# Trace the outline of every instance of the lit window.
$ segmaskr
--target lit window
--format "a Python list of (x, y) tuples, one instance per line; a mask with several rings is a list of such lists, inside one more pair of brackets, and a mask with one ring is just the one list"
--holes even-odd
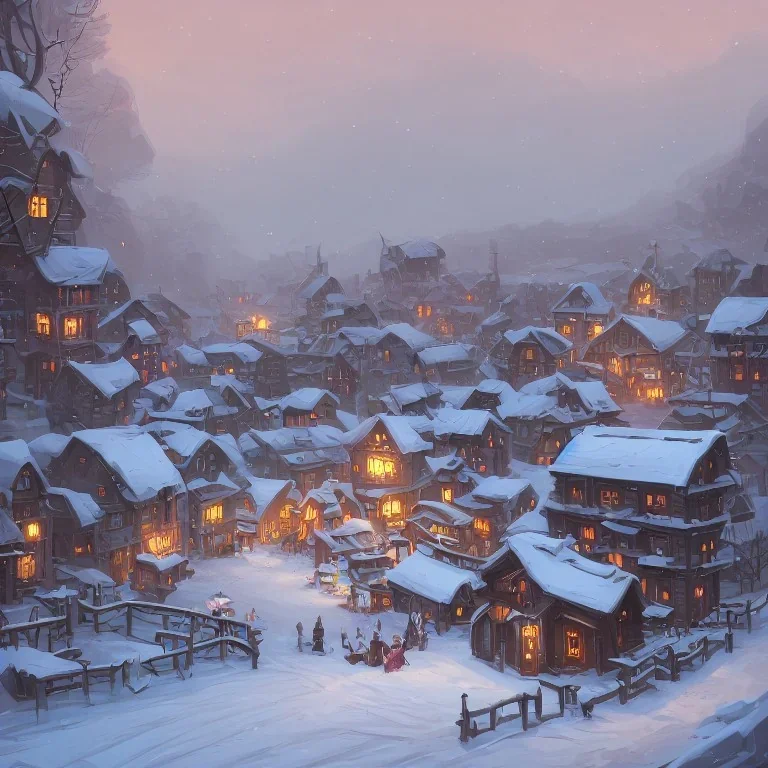
[(646, 504), (647, 508), (655, 510), (666, 510), (667, 504), (666, 496), (662, 494), (650, 494), (649, 492), (646, 496)]
[(518, 585), (518, 589), (520, 593), (525, 593), (527, 590), (527, 584), (525, 580), (526, 579), (521, 579)]
[(670, 600), (670, 594), (668, 590), (663, 590), (662, 593), (662, 601), (667, 602)]
[(583, 526), (581, 529), (581, 538), (591, 541), (595, 541), (595, 528), (591, 526)]
[(393, 461), (391, 460), (375, 456), (369, 456), (367, 462), (367, 473), (370, 478), (375, 480), (386, 481), (395, 477), (395, 466)]
[(697, 585), (694, 589), (694, 596), (696, 599), (700, 599), (704, 597), (704, 589), (703, 585)]
[(444, 503), (451, 503), (453, 499), (453, 489), (449, 487), (442, 488), (442, 495)]
[(204, 522), (210, 524), (222, 521), (223, 517), (223, 504), (216, 504), (208, 507), (204, 510)]
[(510, 607), (499, 605), (495, 605), (491, 611), (491, 615), (494, 620), (500, 622), (506, 619), (510, 612)]
[(473, 525), (475, 530), (480, 536), (485, 537), (490, 536), (491, 528), (490, 521), (486, 519), (480, 518), (476, 518)]
[(389, 349), (385, 349), (383, 353), (383, 358), (384, 362), (390, 362), (391, 356), (391, 352)]
[(529, 361), (535, 360), (534, 359), (534, 350), (531, 348), (527, 348), (525, 351), (525, 359)]
[(609, 553), (608, 558), (609, 562), (615, 565), (619, 568), (623, 568), (623, 555), (619, 553)]
[(647, 579), (643, 578), (642, 580), (641, 578), (641, 589), (643, 594), (646, 595), (647, 593)]
[(732, 376), (733, 380), (738, 381), (744, 381), (744, 365), (733, 365), (732, 368)]
[(82, 315), (75, 316), (68, 316), (64, 318), (64, 339), (72, 339), (82, 337), (84, 330), (84, 319)]
[(583, 647), (581, 633), (579, 630), (569, 629), (566, 632), (566, 658), (581, 660), (582, 650)]
[(562, 335), (567, 337), (572, 335), (573, 333), (573, 327), (570, 325), (563, 325), (561, 329), (561, 333)]
[(432, 315), (432, 309), (431, 305), (427, 305), (426, 308), (426, 316), (429, 317)]
[(32, 542), (39, 541), (41, 536), (41, 528), (40, 523), (36, 522), (31, 522), (26, 525), (25, 532), (25, 540)]
[(463, 613), (463, 606), (457, 606), (456, 609), (455, 614), (457, 618), (458, 618), (462, 617)]
[(106, 488), (103, 486), (98, 486), (98, 496), (102, 498), (106, 496)]
[(580, 487), (574, 486), (571, 489), (570, 495), (571, 501), (581, 503), (583, 500), (583, 491)]
[(50, 337), (51, 333), (51, 319), (49, 315), (44, 313), (36, 313), (36, 328), (38, 336)]
[(424, 309), (423, 305), (418, 305), (417, 308), (417, 315), (420, 319), (421, 318), (423, 317)]
[(35, 578), (36, 566), (34, 555), (28, 554), (17, 559), (17, 578), (21, 580), (29, 580)]
[(28, 211), (30, 217), (35, 218), (48, 218), (48, 198), (45, 196), (36, 194), (31, 196), (29, 200)]
[(309, 522), (317, 520), (318, 510), (310, 505), (305, 509), (304, 520), (305, 522)]
[(614, 490), (602, 489), (600, 493), (601, 506), (608, 507), (617, 507), (621, 504), (620, 495), (618, 491)]

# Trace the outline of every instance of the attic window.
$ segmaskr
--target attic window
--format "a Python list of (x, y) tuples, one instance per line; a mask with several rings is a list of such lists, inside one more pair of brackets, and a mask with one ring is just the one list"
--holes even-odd
[(29, 198), (28, 211), (29, 216), (33, 218), (48, 218), (48, 197), (38, 194), (34, 194)]
[(98, 486), (98, 495), (101, 499), (102, 498), (106, 497), (106, 490), (105, 486)]

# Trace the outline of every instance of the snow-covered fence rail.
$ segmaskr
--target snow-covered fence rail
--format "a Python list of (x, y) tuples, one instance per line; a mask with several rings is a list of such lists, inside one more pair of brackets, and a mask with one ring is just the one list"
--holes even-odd
[(175, 647), (170, 650), (141, 661), (141, 666), (156, 675), (160, 673), (163, 662), (171, 661), (171, 669), (180, 672), (180, 663), (183, 656), (185, 664), (184, 668), (189, 669), (193, 662), (194, 653), (218, 649), (220, 661), (226, 661), (228, 651), (240, 650), (251, 658), (251, 669), (257, 669), (259, 654), (258, 645), (252, 645), (246, 641), (233, 636), (222, 635), (218, 637), (194, 643), (188, 639), (185, 647)]
[[(550, 719), (562, 716), (565, 707), (561, 704), (560, 712), (547, 715), (543, 715), (543, 700), (542, 691), (540, 686), (535, 694), (523, 693), (497, 702), (487, 707), (476, 710), (469, 710), (467, 704), (468, 694), (464, 693), (461, 697), (461, 717), (456, 722), (460, 729), (459, 740), (465, 743), (470, 739), (489, 731), (495, 731), (498, 726), (520, 718), (523, 730), (527, 731), (530, 725), (528, 703), (533, 700), (535, 714), (537, 722), (532, 724), (537, 725)], [(486, 728), (477, 726), (476, 718), (489, 715), (489, 724)], [(519, 711), (506, 715), (498, 714), (504, 707), (517, 705)]]
[[(724, 624), (728, 626), (729, 630), (734, 628), (739, 629), (746, 628), (747, 632), (751, 633), (755, 616), (759, 620), (761, 611), (768, 605), (768, 593), (766, 593), (754, 600), (749, 599), (744, 602), (728, 603), (722, 602), (717, 610), (716, 618), (711, 624), (721, 625)], [(721, 622), (721, 612), (725, 610), (725, 622)], [(744, 624), (738, 620), (744, 617)]]
[(139, 601), (122, 601), (98, 606), (79, 600), (79, 623), (84, 623), (89, 617), (93, 623), (95, 632), (100, 633), (103, 624), (118, 617), (125, 617), (126, 636), (132, 636), (134, 620), (142, 614), (161, 616), (163, 630), (171, 630), (171, 621), (175, 619), (178, 626), (196, 626), (198, 630), (208, 628), (213, 630), (216, 637), (226, 636), (239, 638), (247, 642), (258, 644), (261, 640), (261, 630), (253, 627), (245, 622), (225, 617), (215, 616), (196, 610), (162, 604)]
[(48, 639), (48, 652), (53, 651), (53, 641), (64, 632), (68, 635), (72, 635), (71, 616), (62, 616), (48, 617), (27, 622), (8, 624), (0, 628), (0, 647), (12, 646), (18, 650), (21, 637), (26, 637), (28, 647), (38, 648), (42, 630), (46, 630)]

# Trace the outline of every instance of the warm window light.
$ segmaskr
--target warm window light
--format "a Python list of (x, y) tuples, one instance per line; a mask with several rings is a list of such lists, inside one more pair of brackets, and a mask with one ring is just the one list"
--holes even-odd
[(98, 496), (102, 498), (106, 496), (106, 490), (105, 486), (98, 486)]
[(402, 509), (400, 499), (393, 499), (391, 500), (385, 501), (382, 507), (382, 515), (386, 518), (400, 517)]
[(138, 353), (133, 353), (132, 355), (132, 359), (135, 360), (139, 360), (140, 356)]
[(580, 660), (582, 651), (581, 634), (578, 630), (570, 630), (566, 630), (566, 657)]
[(474, 519), (474, 528), (477, 533), (482, 536), (486, 536), (490, 535), (491, 527), (490, 523), (487, 519), (479, 518)]
[(443, 502), (447, 503), (451, 503), (453, 500), (453, 492), (452, 488), (447, 487), (442, 489)]
[(662, 600), (666, 602), (670, 601), (670, 595), (669, 591), (663, 589), (662, 594)]
[(623, 555), (620, 553), (609, 553), (608, 558), (609, 562), (615, 565), (620, 568), (623, 568)]
[(204, 510), (204, 519), (205, 523), (214, 524), (212, 523), (220, 522), (223, 518), (223, 504), (216, 504), (208, 507)]
[(534, 359), (534, 350), (531, 348), (529, 348), (525, 350), (525, 359), (529, 361), (535, 360)]
[(151, 538), (147, 541), (147, 546), (151, 553), (157, 557), (161, 557), (169, 553), (172, 548), (171, 535), (158, 535)]
[(463, 616), (463, 606), (457, 606), (456, 609), (456, 617), (459, 618)]
[(595, 528), (591, 526), (583, 526), (581, 530), (581, 538), (592, 541), (596, 540), (595, 539)]
[(36, 569), (36, 565), (34, 555), (28, 554), (17, 559), (17, 578), (21, 580), (28, 580), (35, 577)]
[(497, 605), (492, 608), (491, 614), (493, 619), (500, 622), (505, 620), (509, 614), (511, 609), (506, 606)]
[(67, 339), (77, 338), (83, 335), (84, 321), (83, 316), (68, 316), (64, 318), (64, 337)]
[(32, 195), (29, 200), (28, 212), (30, 217), (35, 218), (48, 218), (48, 197), (41, 195)]
[(700, 599), (704, 597), (704, 589), (703, 585), (697, 585), (694, 590), (694, 596), (696, 599)]
[(41, 535), (41, 525), (37, 522), (31, 522), (26, 525), (25, 534), (25, 539), (31, 542), (39, 540)]
[(36, 327), (38, 335), (48, 337), (51, 335), (51, 320), (50, 316), (44, 313), (36, 313)]
[(316, 521), (318, 514), (318, 510), (310, 505), (305, 509), (304, 520), (306, 522)]
[(563, 336), (568, 336), (572, 335), (573, 331), (573, 329), (571, 325), (563, 325), (562, 328), (561, 332)]
[(374, 456), (369, 456), (367, 462), (367, 473), (370, 478), (383, 480), (395, 478), (395, 466), (394, 461)]

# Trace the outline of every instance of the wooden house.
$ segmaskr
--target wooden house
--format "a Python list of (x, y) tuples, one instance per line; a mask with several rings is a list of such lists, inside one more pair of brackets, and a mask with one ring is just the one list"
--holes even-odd
[(313, 320), (318, 320), (326, 313), (329, 297), (344, 297), (344, 290), (337, 279), (327, 274), (320, 274), (298, 290), (296, 296), (297, 303), (303, 303), (306, 309), (306, 315)]
[(301, 388), (293, 391), (280, 400), (279, 407), (284, 427), (307, 427), (320, 425), (339, 426), (336, 414), (339, 400), (336, 396), (326, 389), (312, 388)]
[(334, 479), (329, 479), (318, 487), (308, 491), (297, 507), (300, 517), (300, 522), (305, 528), (315, 530), (331, 530), (338, 527), (353, 518), (364, 518), (366, 514), (363, 505), (356, 497), (351, 483), (344, 483)]
[(433, 448), (433, 444), (425, 440), (413, 427), (408, 417), (378, 414), (367, 419), (358, 426), (343, 435), (343, 442), (350, 454), (351, 468), (351, 479), (357, 495), (363, 501), (372, 524), (379, 529), (402, 529), (410, 509), (417, 500), (420, 490), (431, 482), (432, 474), (425, 459)]
[(387, 573), (387, 582), (392, 593), (394, 611), (407, 614), (418, 610), (426, 621), (432, 621), (438, 630), (457, 624), (468, 624), (476, 608), (476, 593), (486, 585), (477, 571), (461, 568), (446, 559), (438, 559), (433, 548), (420, 543), (415, 551)]
[(344, 434), (337, 428), (324, 425), (311, 427), (299, 427), (262, 430), (252, 430), (240, 437), (240, 447), (255, 475), (260, 477), (277, 478), (289, 478), (294, 481), (298, 491), (303, 497), (309, 490), (320, 486), (329, 476), (344, 482), (349, 480), (350, 456), (344, 444)]
[(415, 354), (415, 369), (423, 380), (436, 385), (445, 384), (470, 385), (475, 383), (478, 375), (478, 366), (482, 358), (482, 353), (478, 348), (472, 345), (460, 343), (447, 344), (428, 346)]
[(370, 394), (380, 393), (394, 385), (411, 383), (418, 377), (414, 369), (414, 358), (417, 353), (429, 346), (435, 344), (434, 338), (404, 323), (399, 323), (382, 328), (377, 337), (368, 339), (364, 352), (363, 365), (365, 379), (364, 383)]
[(26, 544), (24, 536), (9, 515), (7, 511), (0, 509), (0, 601), (4, 604), (11, 604), (16, 598), (16, 578), (19, 566), (18, 565), (19, 560), (28, 556), (26, 550)]
[(768, 350), (768, 297), (727, 297), (721, 301), (712, 314), (706, 329), (710, 340), (709, 357), (712, 386), (718, 391), (750, 395), (753, 401), (766, 412), (768, 408), (768, 364), (766, 354)]
[(64, 450), (49, 463), (48, 473), (53, 483), (77, 492), (88, 493), (106, 514), (96, 523), (95, 546), (98, 567), (112, 577), (118, 585), (125, 582), (134, 566), (136, 555), (143, 552), (162, 557), (183, 550), (182, 526), (177, 507), (177, 497), (185, 492), (182, 478), (156, 441), (137, 427), (113, 427), (79, 431), (73, 434)]
[(554, 305), (551, 311), (556, 332), (568, 339), (579, 349), (586, 343), (602, 333), (612, 320), (615, 314), (613, 304), (605, 298), (597, 285), (587, 282), (571, 284), (564, 296)]
[(426, 292), (428, 286), (439, 281), (442, 263), (446, 257), (445, 251), (435, 243), (422, 239), (412, 240), (396, 245), (387, 245), (382, 238), (383, 244), (380, 261), (380, 270), (387, 295), (392, 297), (407, 296), (419, 296)]
[(714, 250), (698, 262), (688, 274), (693, 280), (693, 310), (698, 315), (711, 313), (723, 299), (730, 294), (734, 285), (743, 274), (743, 268), (747, 266), (746, 262), (736, 257), (727, 249), (723, 248)]
[(378, 398), (385, 410), (393, 415), (428, 415), (442, 406), (441, 400), (442, 390), (438, 387), (428, 382), (420, 382), (411, 384), (399, 385), (391, 387), (388, 393)]
[(432, 482), (421, 489), (420, 500), (431, 500), (451, 503), (456, 499), (470, 492), (477, 483), (473, 472), (468, 467), (466, 461), (454, 452), (438, 456), (426, 456), (425, 460), (432, 474)]
[(245, 473), (245, 496), (243, 507), (237, 510), (237, 534), (240, 545), (252, 547), (256, 544), (277, 544), (289, 536), (298, 532), (300, 523), (295, 510), (301, 496), (292, 480), (261, 478)]
[(313, 537), (316, 567), (332, 563), (340, 567), (346, 562), (346, 573), (350, 583), (349, 606), (355, 610), (363, 610), (375, 613), (392, 607), (391, 593), (387, 585), (387, 576), (393, 563), (387, 552), (389, 548), (389, 541), (382, 533), (375, 531), (368, 520), (357, 518), (352, 518), (340, 526), (329, 530), (315, 529)]
[(512, 523), (526, 513), (535, 508), (538, 501), (538, 495), (528, 481), (517, 478), (492, 476), (481, 479), (475, 487), (466, 494), (454, 499), (453, 504), (472, 518), (471, 528), (462, 540), (461, 550), (473, 556), (487, 557), (496, 550), (503, 535)]
[(594, 669), (600, 674), (611, 668), (611, 659), (634, 650), (643, 644), (642, 622), (645, 603), (637, 578), (613, 565), (591, 563), (571, 547), (572, 540), (553, 539), (538, 533), (518, 533), (509, 537), (480, 570), (480, 575), (487, 586), (477, 597), (482, 606), (472, 616), (471, 643), (473, 655), (488, 662), (500, 661), (527, 677), (546, 673), (571, 673)]
[(635, 278), (631, 281), (627, 296), (626, 311), (632, 314), (671, 320), (679, 319), (689, 311), (690, 301), (690, 291), (685, 280), (679, 277), (673, 268), (663, 266), (656, 246), (653, 253), (649, 255)]
[(288, 393), (290, 389), (288, 378), (288, 369), (286, 352), (283, 348), (264, 339), (259, 333), (242, 337), (242, 342), (250, 345), (261, 353), (253, 378), (254, 395), (268, 399), (280, 397)]
[(676, 321), (629, 315), (621, 315), (587, 345), (583, 357), (586, 362), (600, 364), (606, 373), (609, 391), (618, 396), (623, 396), (631, 400), (659, 402), (684, 390), (686, 383), (687, 358), (683, 356), (695, 348), (695, 337)]
[(262, 356), (261, 352), (248, 343), (242, 342), (234, 343), (221, 343), (209, 345), (203, 348), (202, 351), (208, 361), (218, 374), (225, 374), (234, 375), (244, 381), (252, 380), (258, 371), (258, 364)]
[(170, 331), (172, 336), (180, 340), (189, 338), (190, 328), (189, 322), (191, 318), (189, 314), (167, 296), (161, 293), (150, 293), (140, 298), (143, 303), (160, 321), (164, 327)]
[(180, 380), (190, 380), (203, 382), (207, 382), (210, 376), (217, 373), (217, 369), (208, 360), (206, 356), (200, 349), (185, 344), (177, 347), (174, 351), (175, 359), (172, 364), (174, 371), (174, 377)]
[(345, 327), (362, 327), (379, 326), (380, 320), (372, 303), (365, 299), (345, 299), (334, 302), (320, 317), (320, 333), (331, 334)]
[(532, 380), (552, 375), (572, 359), (573, 343), (552, 329), (527, 326), (521, 330), (507, 331), (491, 349), (489, 353), (490, 360), (500, 373), (500, 377), (516, 388)]
[(141, 384), (137, 371), (127, 360), (121, 358), (111, 363), (78, 363), (70, 360), (64, 364), (58, 375), (49, 398), (49, 420), (52, 427), (68, 426), (88, 429), (129, 424), (134, 417), (134, 400), (138, 397)]
[(454, 408), (443, 408), (436, 411), (433, 418), (418, 425), (418, 431), (434, 441), (435, 450), (438, 455), (454, 453), (464, 460), (468, 468), (481, 475), (496, 475), (505, 474), (509, 460), (509, 440), (511, 433), (508, 427), (491, 412), (483, 410), (458, 410)]
[(551, 465), (577, 431), (587, 425), (599, 423), (616, 424), (623, 410), (613, 401), (602, 381), (574, 381), (559, 371), (553, 376), (531, 382), (523, 386), (520, 391), (509, 396), (498, 406), (497, 413), (510, 430), (509, 451), (510, 457), (530, 464)]
[(16, 527), (22, 534), (24, 542), (23, 553), (15, 559), (15, 587), (30, 586), (40, 583), (53, 584), (53, 553), (52, 548), (53, 532), (45, 501), (47, 493), (47, 483), (37, 462), (31, 454), (25, 441), (18, 439), (0, 443), (0, 508), (9, 514), (16, 526), (7, 528), (5, 535), (12, 551), (19, 550)]
[(726, 437), (719, 431), (694, 431), (652, 430), (591, 426), (573, 439), (550, 468), (556, 484), (545, 506), (550, 534), (561, 538), (571, 534), (577, 541), (576, 547), (587, 557), (615, 564), (639, 577), (646, 597), (674, 610), (676, 624), (686, 627), (708, 615), (720, 601), (720, 571), (729, 564), (717, 558), (721, 533), (728, 519), (726, 508), (737, 485), (733, 475)]

